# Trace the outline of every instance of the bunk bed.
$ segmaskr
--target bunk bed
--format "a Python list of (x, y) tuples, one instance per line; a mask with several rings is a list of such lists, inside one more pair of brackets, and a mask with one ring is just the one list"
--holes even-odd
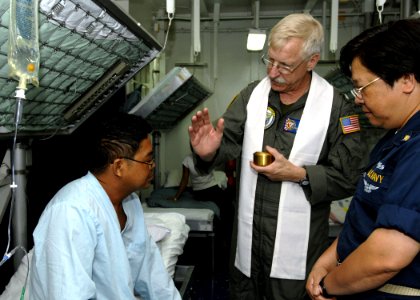
[[(154, 190), (143, 204), (143, 209), (145, 213), (164, 213), (173, 212), (181, 214), (185, 216), (186, 222), (190, 228), (189, 238), (200, 238), (204, 242), (199, 245), (210, 245), (210, 255), (209, 259), (212, 281), (214, 278), (216, 260), (215, 249), (215, 240), (216, 236), (215, 231), (215, 219), (220, 217), (220, 209), (213, 201), (200, 201), (194, 198), (190, 190), (185, 190), (177, 201), (168, 200), (176, 194), (182, 175), (180, 170), (174, 169), (167, 172), (163, 186)], [(218, 185), (223, 188), (227, 188), (227, 179), (226, 174), (222, 171), (214, 171), (214, 176)]]

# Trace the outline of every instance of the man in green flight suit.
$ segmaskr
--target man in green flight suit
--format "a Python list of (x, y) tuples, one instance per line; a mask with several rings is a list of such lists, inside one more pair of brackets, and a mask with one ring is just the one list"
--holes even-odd
[[(319, 22), (307, 14), (293, 14), (284, 18), (274, 26), (269, 36), (268, 51), (263, 60), (267, 67), (267, 77), (246, 87), (234, 100), (215, 127), (211, 124), (208, 110), (199, 111), (193, 117), (189, 131), (191, 144), (199, 168), (206, 169), (236, 157), (240, 163), (240, 173), (238, 202), (235, 220), (233, 248), (235, 252), (230, 283), (231, 299), (302, 299), (306, 297), (305, 280), (313, 264), (328, 245), (328, 221), (331, 201), (348, 197), (353, 193), (365, 152), (360, 137), (359, 121), (353, 103), (345, 101), (338, 91), (313, 71), (320, 57), (320, 50), (323, 39), (323, 29)], [(275, 159), (269, 166), (258, 166), (252, 162), (255, 151), (268, 151)]]

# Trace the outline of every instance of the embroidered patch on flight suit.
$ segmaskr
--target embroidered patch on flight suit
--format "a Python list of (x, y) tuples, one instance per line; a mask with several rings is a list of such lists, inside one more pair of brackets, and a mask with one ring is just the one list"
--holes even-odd
[(268, 105), (266, 113), (265, 125), (265, 129), (267, 129), (271, 127), (274, 123), (276, 117), (276, 113), (274, 109)]
[(358, 115), (350, 115), (352, 116), (348, 116), (342, 117), (340, 118), (340, 122), (343, 134), (347, 134), (349, 133), (356, 132), (360, 131), (360, 126), (359, 119)]
[(285, 121), (283, 128), (283, 130), (287, 132), (296, 133), (299, 126), (300, 120), (295, 118), (287, 117), (287, 118)]

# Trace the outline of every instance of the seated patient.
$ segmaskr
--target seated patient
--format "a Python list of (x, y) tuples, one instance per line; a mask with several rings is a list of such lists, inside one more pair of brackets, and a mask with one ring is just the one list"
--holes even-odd
[(188, 154), (184, 159), (182, 163), (183, 172), (182, 173), (182, 177), (177, 192), (173, 197), (169, 197), (168, 200), (177, 201), (186, 189), (191, 177), (192, 193), (195, 200), (202, 201), (212, 201), (220, 208), (220, 218), (223, 219), (223, 216), (228, 217), (228, 210), (231, 204), (231, 203), (227, 197), (228, 196), (225, 190), (220, 185), (222, 184), (216, 178), (214, 169), (208, 173), (200, 173), (195, 167), (192, 154)]
[(193, 194), (196, 200), (203, 201), (217, 201), (218, 196), (223, 195), (224, 191), (219, 185), (218, 181), (216, 179), (213, 170), (209, 173), (200, 173), (196, 170), (193, 159), (192, 154), (188, 154), (184, 159), (182, 163), (183, 172), (182, 173), (182, 177), (177, 191), (175, 196), (169, 198), (169, 200), (177, 201), (181, 196), (186, 189), (190, 179), (193, 191)]
[(143, 299), (181, 299), (165, 267), (159, 251), (147, 231), (139, 198), (134, 192), (149, 185), (152, 178), (155, 165), (153, 160), (152, 147), (149, 135), (151, 128), (142, 118), (132, 115), (121, 114), (104, 123), (93, 137), (96, 141), (91, 156), (91, 167), (86, 175), (67, 184), (51, 200), (44, 211), (34, 232), (34, 251), (30, 281), (31, 299), (113, 299), (135, 299), (139, 296)]

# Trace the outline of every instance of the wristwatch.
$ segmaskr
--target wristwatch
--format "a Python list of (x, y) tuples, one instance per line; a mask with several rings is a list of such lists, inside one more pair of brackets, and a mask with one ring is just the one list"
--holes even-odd
[(310, 183), (308, 178), (307, 177), (306, 175), (303, 179), (299, 180), (299, 182), (298, 182), (300, 186), (304, 187), (309, 186)]
[(324, 280), (326, 276), (322, 278), (319, 284), (322, 290), (322, 296), (326, 298), (331, 298), (335, 297), (335, 296), (328, 293), (324, 283)]

